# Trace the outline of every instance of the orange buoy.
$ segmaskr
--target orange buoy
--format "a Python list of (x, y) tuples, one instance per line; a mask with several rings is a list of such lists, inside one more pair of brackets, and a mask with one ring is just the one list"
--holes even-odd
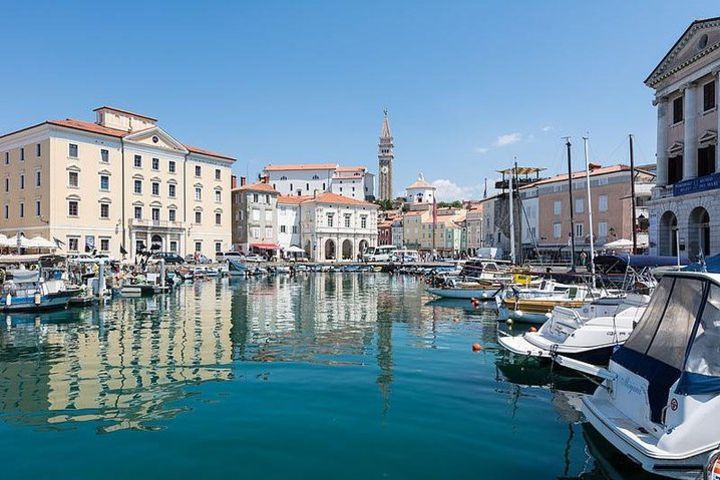
[(477, 352), (482, 350), (482, 346), (478, 343), (474, 343), (472, 346), (472, 350), (473, 352)]
[(537, 332), (537, 328), (535, 326), (531, 326), (529, 329), (529, 331), (535, 333), (533, 332)]

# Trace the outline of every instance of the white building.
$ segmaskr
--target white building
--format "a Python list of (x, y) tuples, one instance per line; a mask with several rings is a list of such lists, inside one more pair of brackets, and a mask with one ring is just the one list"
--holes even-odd
[(300, 232), (300, 203), (309, 199), (307, 196), (279, 196), (277, 203), (278, 241), (280, 246), (283, 251), (287, 251), (290, 247), (302, 248), (302, 244)]
[(720, 128), (720, 116), (717, 109), (720, 81), (720, 17), (694, 21), (644, 82), (656, 91), (654, 103), (657, 107), (657, 161), (656, 184), (650, 204), (650, 254), (683, 256), (695, 260), (701, 253), (706, 256), (720, 252), (720, 172), (720, 151), (717, 147)]
[(368, 172), (365, 167), (343, 167), (333, 163), (269, 165), (263, 169), (261, 176), (266, 177), (268, 183), (282, 195), (293, 196), (311, 196), (316, 192), (323, 193), (328, 192), (359, 200), (374, 199), (375, 194), (374, 181), (374, 175)]
[(435, 200), (435, 196), (436, 188), (425, 180), (423, 174), (419, 173), (416, 181), (406, 188), (406, 200), (410, 205), (411, 208), (416, 207), (423, 207), (427, 205), (432, 205)]

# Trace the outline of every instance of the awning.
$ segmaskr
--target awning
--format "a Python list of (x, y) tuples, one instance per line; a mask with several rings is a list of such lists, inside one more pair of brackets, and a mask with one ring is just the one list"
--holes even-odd
[(293, 245), (284, 250), (288, 253), (304, 253), (304, 250), (297, 246)]
[(250, 247), (253, 248), (261, 250), (279, 250), (280, 248), (278, 244), (272, 243), (253, 243), (255, 244), (250, 244)]

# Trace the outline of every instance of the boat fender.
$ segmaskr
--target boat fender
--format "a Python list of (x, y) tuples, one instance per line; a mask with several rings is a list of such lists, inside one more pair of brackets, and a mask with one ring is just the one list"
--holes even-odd
[(6, 306), (11, 306), (12, 302), (12, 297), (10, 293), (8, 293), (5, 300)]
[(38, 292), (37, 291), (34, 295), (34, 304), (36, 305), (40, 305), (41, 303), (41, 294)]
[(513, 320), (510, 318), (509, 317), (506, 321), (506, 324), (512, 326), (513, 324)]
[(478, 352), (482, 350), (482, 346), (478, 343), (474, 343), (472, 346), (472, 351), (474, 352)]

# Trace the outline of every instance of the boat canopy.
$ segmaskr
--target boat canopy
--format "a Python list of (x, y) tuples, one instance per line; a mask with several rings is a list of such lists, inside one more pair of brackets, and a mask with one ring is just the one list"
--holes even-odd
[(662, 410), (666, 405), (670, 387), (679, 379), (676, 393), (686, 395), (719, 393), (720, 389), (720, 276), (710, 274), (677, 272), (665, 275), (660, 282), (640, 322), (627, 341), (613, 356), (613, 361), (648, 380), (648, 394), (653, 421), (659, 421)]
[[(595, 265), (601, 272), (608, 273), (624, 273), (628, 267), (639, 268), (650, 268), (664, 266), (672, 266), (677, 265), (677, 257), (673, 256), (657, 256), (643, 255), (621, 254), (611, 254), (607, 255), (599, 255), (595, 257)], [(687, 265), (687, 260), (680, 262)]]
[(705, 258), (703, 262), (698, 262), (687, 265), (683, 270), (689, 271), (715, 273), (720, 273), (720, 254), (718, 254), (713, 256)]

